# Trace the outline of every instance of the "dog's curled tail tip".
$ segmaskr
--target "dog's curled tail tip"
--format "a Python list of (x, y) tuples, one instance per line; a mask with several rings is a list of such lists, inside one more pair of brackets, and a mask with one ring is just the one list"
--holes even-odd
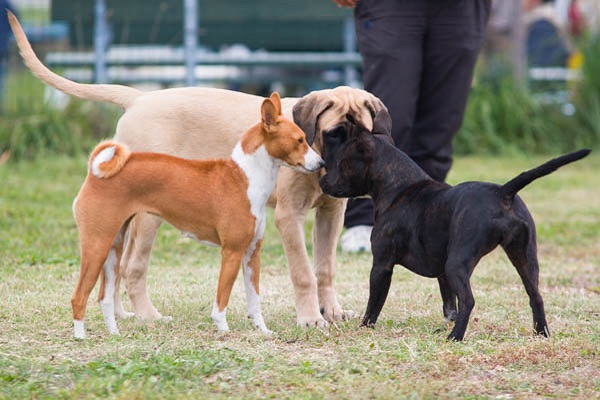
[(104, 141), (97, 145), (91, 154), (89, 164), (89, 172), (93, 175), (99, 178), (110, 178), (119, 172), (123, 167), (129, 158), (131, 152), (125, 145), (117, 143), (113, 141)]

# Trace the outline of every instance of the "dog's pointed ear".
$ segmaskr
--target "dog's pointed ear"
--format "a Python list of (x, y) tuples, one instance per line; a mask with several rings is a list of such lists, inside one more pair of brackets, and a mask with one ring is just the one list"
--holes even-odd
[(271, 129), (276, 123), (279, 113), (275, 104), (270, 98), (266, 98), (263, 102), (261, 106), (261, 120), (264, 128), (268, 133)]
[(270, 97), (269, 97), (272, 102), (274, 105), (278, 113), (278, 115), (281, 115), (282, 113), (281, 99), (279, 93), (277, 92), (273, 92)]
[(324, 100), (318, 97), (314, 94), (309, 94), (298, 101), (293, 108), (293, 117), (294, 121), (304, 132), (306, 136), (308, 144), (312, 145), (318, 130), (318, 125), (319, 117), (328, 109), (333, 106), (333, 100)]
[(370, 110), (373, 117), (373, 133), (387, 135), (391, 137), (392, 122), (391, 117), (389, 113), (387, 108), (381, 100), (374, 96), (371, 100), (366, 101), (365, 106)]

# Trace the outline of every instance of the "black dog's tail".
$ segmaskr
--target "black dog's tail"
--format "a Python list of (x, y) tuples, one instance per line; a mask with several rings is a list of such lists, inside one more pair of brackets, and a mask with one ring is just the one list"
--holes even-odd
[(589, 149), (582, 149), (553, 159), (535, 168), (520, 174), (499, 188), (498, 191), (499, 196), (504, 199), (508, 199), (513, 197), (522, 189), (533, 181), (537, 179), (553, 172), (564, 165), (578, 160), (588, 155), (592, 151)]

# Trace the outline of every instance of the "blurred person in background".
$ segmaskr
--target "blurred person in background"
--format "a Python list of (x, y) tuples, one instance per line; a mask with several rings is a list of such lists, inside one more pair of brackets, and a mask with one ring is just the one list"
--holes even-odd
[(567, 63), (572, 51), (572, 47), (566, 24), (561, 22), (553, 1), (543, 0), (524, 0), (523, 6), (524, 10), (525, 43), (527, 58), (527, 65), (530, 67), (566, 67)]

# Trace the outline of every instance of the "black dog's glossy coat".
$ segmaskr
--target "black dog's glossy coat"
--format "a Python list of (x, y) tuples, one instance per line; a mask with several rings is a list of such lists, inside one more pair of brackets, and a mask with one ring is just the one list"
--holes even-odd
[(559, 157), (520, 175), (503, 185), (481, 182), (467, 182), (453, 186), (433, 180), (406, 155), (391, 144), (391, 137), (382, 134), (372, 133), (349, 118), (349, 122), (324, 133), (323, 157), (325, 161), (327, 174), (319, 180), (324, 193), (337, 197), (357, 197), (369, 194), (373, 199), (375, 210), (374, 223), (371, 239), (373, 265), (370, 276), (370, 291), (367, 309), (361, 324), (370, 325), (376, 322), (388, 294), (394, 265), (399, 264), (420, 275), (438, 279), (443, 303), (444, 317), (456, 322), (447, 339), (459, 341), (463, 339), (474, 303), (470, 285), (470, 276), (480, 259), (499, 245), (503, 248), (520, 276), (530, 299), (535, 333), (549, 336), (542, 297), (538, 289), (538, 265), (535, 224), (524, 203), (516, 193), (534, 180), (552, 172), (561, 166), (584, 157), (591, 151), (582, 150)]

